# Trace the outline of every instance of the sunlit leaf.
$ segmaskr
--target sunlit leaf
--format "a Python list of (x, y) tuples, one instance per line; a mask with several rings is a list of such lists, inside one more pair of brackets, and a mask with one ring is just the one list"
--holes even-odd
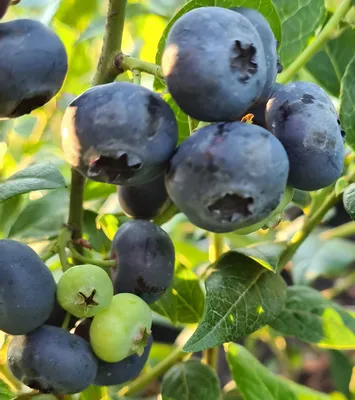
[(281, 62), (284, 68), (291, 64), (291, 63), (302, 51), (306, 47), (309, 40), (313, 35), (324, 19), (325, 15), (325, 11), (324, 0), (301, 0), (297, 1), (283, 0), (274, 0), (274, 3), (278, 11), (282, 26), (282, 42), (279, 50), (280, 54)]
[(266, 269), (253, 259), (235, 252), (228, 252), (219, 259), (213, 266), (213, 271), (206, 280), (206, 304), (204, 316), (197, 329), (184, 347), (184, 351), (200, 351), (230, 341), (234, 341), (251, 333), (274, 320), (283, 309), (286, 297), (286, 284), (280, 276)]
[(23, 170), (17, 173), (5, 181), (0, 183), (0, 203), (15, 196), (33, 191), (49, 189), (57, 189), (65, 186), (65, 181), (62, 175), (53, 163), (45, 162), (34, 164)]
[(286, 304), (282, 312), (275, 320), (270, 323), (272, 327), (284, 335), (297, 337), (304, 341), (316, 344), (320, 347), (335, 349), (355, 349), (355, 318), (339, 305), (331, 301), (326, 299), (317, 291), (311, 288), (303, 286), (293, 286), (288, 288)]
[(354, 149), (355, 149), (355, 85), (355, 55), (348, 65), (346, 69), (341, 82), (340, 99), (340, 118), (342, 127), (346, 134), (346, 140), (349, 145)]
[(326, 394), (315, 391), (274, 374), (266, 367), (261, 364), (250, 352), (240, 345), (234, 344), (225, 345), (227, 356), (227, 361), (233, 377), (244, 398), (250, 400), (342, 400), (346, 399), (340, 394)]

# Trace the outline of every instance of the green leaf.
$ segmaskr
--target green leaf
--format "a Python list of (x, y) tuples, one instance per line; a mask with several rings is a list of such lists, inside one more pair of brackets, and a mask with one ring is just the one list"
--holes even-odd
[(92, 20), (83, 33), (82, 33), (77, 41), (78, 44), (87, 40), (96, 38), (99, 36), (103, 35), (105, 26), (105, 22), (106, 18), (104, 16), (100, 16)]
[(67, 191), (63, 189), (58, 190), (50, 193), (37, 200), (30, 201), (22, 211), (13, 225), (9, 233), (9, 237), (19, 239), (47, 239), (58, 235), (63, 225), (67, 219), (69, 204), (69, 195)]
[(169, 319), (174, 326), (178, 323), (177, 306), (177, 298), (173, 294), (172, 290), (172, 286), (170, 286), (163, 295), (159, 299), (159, 300), (150, 305), (151, 309), (161, 315)]
[(110, 241), (112, 241), (117, 231), (119, 226), (119, 222), (117, 218), (113, 215), (109, 214), (105, 214), (101, 215), (98, 215), (98, 216), (96, 220), (97, 226), (98, 229), (102, 229), (105, 234)]
[(99, 2), (96, 0), (87, 0), (83, 2), (82, 0), (72, 0), (70, 1), (62, 1), (60, 5), (59, 9), (57, 13), (57, 18), (61, 20), (65, 24), (71, 27), (79, 27), (87, 24), (91, 19), (93, 15), (97, 15), (100, 13), (98, 12)]
[(1, 380), (0, 381), (0, 399), (3, 400), (10, 400), (14, 398), (14, 395), (9, 387)]
[(204, 264), (208, 262), (208, 252), (200, 249), (197, 246), (186, 241), (174, 241), (174, 246), (177, 260), (184, 265), (189, 268), (194, 268), (199, 265)]
[(279, 14), (282, 26), (282, 41), (279, 52), (282, 64), (284, 68), (288, 67), (292, 62), (303, 50), (307, 45), (309, 40), (323, 21), (325, 16), (325, 11), (324, 0), (301, 0), (297, 1), (283, 0), (273, 0)]
[(1, 203), (0, 204), (0, 222), (1, 220), (0, 229), (0, 238), (7, 238), (10, 230), (17, 217), (20, 212), (24, 202), (24, 196), (16, 196), (6, 201)]
[(220, 396), (220, 385), (218, 377), (215, 372), (210, 366), (203, 364), (198, 360), (190, 360), (186, 362), (177, 364), (170, 369), (164, 377), (162, 388), (162, 400), (218, 400)]
[(344, 207), (347, 212), (352, 219), (353, 220), (355, 220), (355, 183), (353, 183), (345, 189), (343, 197), (343, 201)]
[(292, 200), (292, 204), (293, 203), (302, 209), (307, 207), (311, 204), (312, 200), (312, 198), (309, 192), (304, 191), (296, 189), (295, 188), (294, 195)]
[(350, 398), (350, 391), (349, 387), (352, 376), (353, 365), (352, 360), (347, 357), (344, 353), (340, 351), (332, 350), (330, 353), (330, 367), (331, 377), (336, 389), (340, 392), (344, 394), (348, 398)]
[[(238, 6), (252, 8), (257, 10), (262, 14), (263, 14), (270, 24), (276, 38), (281, 43), (281, 27), (279, 18), (276, 10), (271, 0), (262, 0), (264, 1), (256, 0), (192, 0), (185, 4), (174, 16), (167, 25), (159, 42), (156, 57), (156, 64), (161, 65), (162, 55), (164, 51), (167, 37), (170, 30), (174, 23), (182, 16), (193, 9), (208, 6), (215, 6), (227, 8), (238, 7)], [(162, 89), (165, 85), (160, 79), (155, 79), (154, 86), (156, 90)]]
[(239, 390), (235, 389), (228, 392), (223, 396), (223, 400), (243, 400), (243, 398), (240, 393)]
[(325, 298), (317, 291), (311, 288), (303, 286), (294, 286), (288, 288), (286, 306), (276, 320), (271, 322), (270, 326), (284, 335), (297, 337), (302, 340), (308, 342), (313, 343), (323, 348), (340, 349), (355, 349), (355, 318), (339, 305)]
[(198, 279), (194, 273), (183, 265), (178, 265), (175, 271), (173, 282), (172, 293), (176, 298), (177, 310), (177, 321), (183, 323), (196, 323), (200, 321), (203, 314), (205, 303), (205, 298)]
[(346, 69), (341, 82), (340, 97), (340, 117), (342, 128), (346, 134), (346, 142), (354, 151), (355, 147), (355, 82), (355, 55), (348, 65)]
[(318, 392), (273, 374), (270, 370), (261, 364), (250, 352), (240, 345), (234, 344), (225, 345), (227, 357), (227, 361), (232, 374), (233, 378), (242, 394), (245, 399), (252, 400), (342, 400), (346, 399), (340, 394), (329, 395)]
[(49, 162), (42, 162), (34, 164), (23, 170), (15, 174), (11, 177), (3, 182), (0, 183), (0, 202), (4, 201), (18, 195), (33, 191), (51, 189), (55, 189), (65, 187), (65, 181), (63, 176), (53, 164)]
[(350, 28), (345, 28), (339, 36), (332, 40), (327, 41), (322, 50), (315, 54), (307, 65), (306, 67), (321, 85), (325, 89), (337, 98), (339, 96), (341, 81), (347, 66), (353, 55), (354, 46), (355, 40), (355, 31)]
[(102, 230), (97, 229), (96, 223), (96, 219), (98, 216), (98, 214), (94, 212), (89, 210), (84, 210), (84, 231), (87, 236), (90, 243), (93, 249), (102, 254), (107, 254), (110, 250), (111, 246), (111, 242)]
[(168, 317), (175, 325), (177, 322), (184, 323), (195, 323), (199, 322), (203, 314), (205, 301), (204, 295), (197, 277), (191, 270), (180, 264), (176, 267), (172, 284), (166, 293), (156, 302), (152, 305), (152, 309), (161, 315)]
[(79, 400), (100, 400), (104, 397), (105, 397), (101, 390), (101, 387), (97, 386), (90, 386), (82, 392), (81, 393), (79, 397)]
[(284, 281), (279, 275), (269, 271), (254, 260), (236, 252), (227, 252), (213, 266), (213, 271), (206, 281), (206, 307), (202, 321), (195, 332), (184, 347), (184, 351), (197, 352), (230, 341), (234, 341), (251, 333), (272, 321), (282, 311), (286, 297), (286, 285)]
[(114, 185), (96, 182), (95, 181), (87, 180), (85, 186), (84, 201), (87, 201), (101, 199), (105, 199), (111, 194), (115, 193), (117, 189), (118, 188)]
[(14, 125), (14, 130), (19, 134), (24, 137), (29, 137), (33, 131), (37, 122), (37, 118), (31, 115), (25, 115), (15, 120)]
[(236, 252), (243, 254), (258, 262), (262, 266), (274, 272), (278, 272), (279, 268), (278, 264), (281, 256), (283, 252), (286, 248), (286, 243), (262, 242), (264, 243), (257, 243), (246, 248), (239, 248)]
[(307, 238), (305, 242), (302, 244), (293, 258), (292, 276), (296, 284), (306, 284), (321, 276), (330, 277), (338, 276), (342, 272), (346, 270), (355, 259), (355, 244), (349, 240), (338, 238), (327, 240), (322, 240), (319, 234), (313, 234)]
[(190, 130), (188, 121), (188, 117), (179, 107), (173, 99), (171, 95), (168, 93), (163, 96), (164, 99), (169, 105), (173, 111), (175, 115), (178, 125), (178, 131), (179, 143), (183, 142), (190, 134)]

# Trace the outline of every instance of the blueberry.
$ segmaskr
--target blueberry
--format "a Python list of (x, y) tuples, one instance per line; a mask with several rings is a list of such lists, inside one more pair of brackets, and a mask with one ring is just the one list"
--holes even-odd
[[(152, 335), (149, 335), (148, 339), (142, 355), (134, 354), (118, 362), (113, 363), (104, 361), (98, 358), (97, 357), (98, 367), (98, 371), (93, 385), (103, 386), (119, 385), (123, 383), (136, 378), (143, 368), (147, 361), (153, 341)], [(75, 330), (75, 334), (79, 335), (89, 342), (90, 339), (90, 328), (92, 321), (91, 319), (85, 319), (79, 323)]]
[(78, 318), (86, 318), (91, 317), (105, 310), (109, 307), (112, 300), (114, 290), (111, 279), (108, 274), (103, 268), (93, 265), (76, 265), (64, 272), (57, 284), (57, 299), (61, 307), (71, 314)]
[(80, 392), (93, 383), (97, 373), (97, 361), (88, 344), (84, 339), (61, 328), (44, 325), (38, 329), (24, 336), (17, 336), (10, 343), (7, 356), (8, 367), (14, 376), (26, 385), (33, 389), (37, 389), (43, 393), (66, 394), (72, 394)]
[(54, 32), (38, 21), (27, 19), (18, 19), (0, 25), (0, 67), (0, 118), (14, 118), (26, 114), (43, 105), (53, 98), (60, 89), (64, 81), (68, 68), (66, 51), (60, 39)]
[(173, 244), (167, 233), (163, 229), (148, 221), (138, 220), (131, 220), (120, 227), (115, 236), (112, 245), (112, 255), (117, 258), (118, 273), (114, 283), (115, 293), (134, 293), (148, 303), (156, 301), (165, 291), (172, 281), (174, 270), (175, 253)]
[(174, 114), (167, 103), (156, 94), (146, 88), (125, 82), (116, 82), (91, 88), (74, 100), (67, 109), (63, 119), (62, 130), (63, 148), (69, 162), (83, 174), (92, 180), (120, 185), (133, 185), (145, 183), (159, 176), (164, 170), (169, 159), (174, 152), (177, 141), (177, 125)]
[(323, 103), (328, 108), (330, 112), (336, 115), (336, 110), (332, 102), (326, 92), (319, 86), (311, 82), (296, 81), (280, 88), (275, 91), (267, 103), (265, 115), (266, 123), (269, 130), (272, 126), (272, 125), (287, 106), (296, 101), (300, 101), (305, 104), (312, 104), (316, 101)]
[(280, 72), (280, 67), (277, 52), (278, 43), (268, 22), (263, 15), (254, 9), (242, 7), (232, 8), (232, 9), (247, 18), (258, 32), (262, 42), (264, 50), (267, 73), (267, 77), (264, 88), (259, 98), (258, 103), (265, 103), (270, 96), (275, 83), (277, 73)]
[[(255, 106), (248, 110), (246, 114), (254, 114), (253, 123), (266, 129), (265, 113), (266, 109), (267, 99), (263, 102)], [(278, 83), (275, 83), (271, 91), (270, 96), (273, 96), (276, 91), (280, 89), (280, 88), (284, 86)]]
[(158, 216), (169, 203), (169, 199), (166, 191), (164, 173), (155, 179), (144, 184), (133, 186), (119, 186), (117, 190), (119, 202), (125, 214), (133, 218), (144, 219), (152, 219)]
[(11, 2), (11, 0), (0, 0), (0, 19), (3, 18), (6, 13), (9, 6)]
[(305, 103), (304, 99), (288, 103), (286, 99), (274, 114), (275, 119), (271, 120), (267, 118), (268, 128), (281, 142), (285, 147), (290, 163), (290, 170), (288, 182), (294, 188), (307, 191), (317, 190), (328, 186), (338, 179), (342, 173), (344, 164), (344, 141), (341, 129), (336, 116), (327, 103), (312, 99), (308, 99)]
[(279, 141), (266, 130), (258, 126), (239, 122), (214, 124), (200, 129), (181, 144), (171, 161), (166, 178), (167, 189), (170, 196), (177, 206), (190, 220), (194, 224), (201, 228), (214, 232), (227, 232), (249, 226), (264, 219), (277, 207), (285, 190), (289, 167), (287, 156), (285, 150)]
[(95, 316), (90, 326), (90, 343), (97, 357), (106, 362), (118, 362), (135, 353), (142, 355), (148, 342), (149, 335), (151, 334), (152, 318), (152, 313), (147, 303), (137, 296), (130, 293), (122, 293), (114, 296), (109, 308)]
[(136, 378), (140, 373), (144, 367), (148, 359), (150, 351), (153, 341), (153, 337), (150, 335), (146, 346), (142, 355), (134, 354), (126, 358), (121, 361), (114, 363), (110, 363), (100, 360), (98, 362), (98, 372), (94, 382), (95, 385), (100, 386), (105, 386), (118, 385)]
[(177, 20), (170, 30), (162, 60), (162, 66), (168, 88), (172, 96), (181, 109), (193, 118), (203, 121), (218, 121), (233, 120), (241, 117), (262, 94), (266, 83), (267, 75), (267, 69), (263, 45), (257, 31), (249, 20), (242, 15), (231, 10), (218, 7), (202, 7), (190, 11)]
[(51, 314), (55, 304), (56, 288), (55, 281), (50, 271), (35, 252), (31, 248), (24, 244), (11, 240), (0, 240), (0, 330), (13, 335), (20, 335), (25, 334), (39, 327), (48, 319)]

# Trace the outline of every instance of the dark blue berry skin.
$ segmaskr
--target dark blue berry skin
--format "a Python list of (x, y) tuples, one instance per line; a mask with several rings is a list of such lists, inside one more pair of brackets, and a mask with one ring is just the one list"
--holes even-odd
[(21, 335), (32, 331), (42, 325), (50, 316), (54, 307), (56, 292), (56, 283), (50, 271), (35, 252), (28, 246), (19, 242), (11, 240), (0, 240), (0, 330), (13, 335)]
[(158, 216), (167, 205), (169, 200), (165, 185), (165, 176), (163, 174), (152, 181), (141, 185), (131, 186), (121, 186), (117, 187), (118, 199), (121, 207), (125, 214), (133, 218), (150, 220)]
[(7, 10), (10, 4), (11, 0), (0, 0), (0, 19), (3, 18), (6, 13)]
[(18, 336), (13, 339), (9, 346), (7, 357), (8, 367), (14, 376), (26, 385), (33, 389), (37, 389), (43, 393), (51, 393), (60, 395), (65, 394), (74, 394), (82, 391), (92, 384), (96, 376), (98, 367), (96, 358), (92, 352), (88, 342), (82, 338), (63, 329), (58, 327), (44, 325), (38, 329), (24, 336)]
[(174, 114), (168, 104), (155, 93), (143, 87), (126, 82), (117, 82), (109, 84), (101, 85), (89, 89), (73, 101), (67, 109), (63, 119), (62, 128), (62, 137), (63, 149), (70, 164), (76, 168), (84, 175), (92, 180), (120, 185), (131, 185), (142, 184), (152, 180), (162, 174), (175, 149), (178, 137), (177, 126)]
[(263, 46), (258, 33), (249, 20), (242, 15), (231, 10), (218, 7), (202, 7), (190, 11), (177, 20), (170, 30), (162, 60), (162, 65), (165, 78), (169, 91), (176, 102), (185, 113), (198, 120), (205, 121), (219, 121), (234, 120), (241, 117), (258, 99), (262, 95), (267, 77), (267, 70)]
[(148, 359), (152, 344), (153, 344), (153, 338), (151, 334), (148, 339), (148, 343), (144, 349), (142, 356), (134, 354), (119, 362), (113, 363), (109, 363), (98, 359), (98, 372), (96, 377), (94, 381), (94, 385), (101, 386), (106, 386), (119, 385), (136, 378), (140, 373), (144, 367)]
[(288, 182), (290, 186), (300, 190), (309, 191), (317, 190), (328, 186), (338, 179), (342, 173), (344, 165), (344, 141), (341, 129), (336, 116), (327, 104), (313, 99), (307, 99), (306, 103), (301, 100), (290, 103), (286, 101), (275, 115), (275, 120), (267, 122), (272, 124), (268, 126), (270, 131), (279, 139), (286, 149), (290, 163), (290, 170)]
[(264, 50), (267, 73), (267, 78), (262, 92), (258, 100), (258, 103), (265, 103), (270, 96), (275, 83), (276, 77), (279, 70), (278, 58), (277, 51), (278, 43), (268, 22), (263, 15), (256, 10), (251, 8), (239, 7), (231, 9), (247, 18), (258, 32), (262, 42)]
[[(262, 103), (252, 107), (246, 114), (250, 113), (254, 115), (253, 122), (253, 124), (255, 124), (264, 128), (267, 129), (266, 125), (265, 116), (265, 112), (266, 108), (267, 100)], [(274, 95), (275, 92), (284, 86), (278, 83), (275, 83), (271, 91), (270, 96)]]
[(285, 150), (277, 138), (272, 135), (266, 130), (258, 126), (239, 122), (214, 124), (200, 129), (181, 144), (171, 161), (166, 178), (167, 189), (170, 196), (179, 209), (187, 216), (192, 223), (201, 228), (214, 232), (228, 232), (251, 225), (267, 217), (278, 205), (286, 186), (289, 164)]
[(113, 240), (111, 253), (117, 259), (118, 272), (114, 282), (115, 293), (133, 293), (140, 297), (149, 304), (157, 300), (165, 291), (169, 286), (173, 278), (175, 258), (175, 253), (173, 244), (169, 236), (163, 229), (149, 221), (137, 220), (132, 220), (124, 224), (117, 232)]
[(336, 109), (326, 92), (320, 87), (314, 83), (310, 82), (296, 81), (282, 87), (275, 91), (267, 103), (265, 114), (266, 125), (270, 131), (272, 125), (279, 117), (280, 113), (282, 113), (283, 108), (296, 101), (302, 101), (305, 105), (312, 104), (316, 101), (323, 103), (329, 110), (332, 114), (337, 115)]
[(67, 55), (64, 46), (58, 36), (50, 29), (38, 21), (27, 19), (20, 19), (0, 24), (0, 72), (0, 118), (15, 118), (28, 113), (46, 103), (55, 96), (60, 89), (64, 81), (68, 67)]

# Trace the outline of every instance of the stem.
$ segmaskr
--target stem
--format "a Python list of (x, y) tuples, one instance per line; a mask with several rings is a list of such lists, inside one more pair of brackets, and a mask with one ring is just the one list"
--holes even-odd
[(218, 354), (219, 346), (211, 348), (210, 348), (204, 351), (203, 354), (203, 360), (210, 366), (215, 370), (217, 370), (218, 364)]
[[(209, 246), (209, 260), (212, 264), (218, 259), (223, 252), (224, 239), (223, 235), (215, 233), (210, 233), (209, 236), (210, 243)], [(214, 370), (218, 370), (218, 346), (204, 350), (203, 354), (203, 358), (206, 363), (211, 366)]]
[(18, 392), (21, 388), (22, 385), (21, 384), (10, 372), (6, 366), (0, 364), (0, 381), (2, 381), (6, 383), (10, 388), (13, 392)]
[(104, 268), (108, 268), (116, 266), (116, 261), (114, 260), (100, 260), (92, 258), (86, 257), (77, 252), (73, 245), (71, 244), (68, 246), (73, 256), (73, 258), (77, 259), (81, 263), (94, 265), (99, 266)]
[[(330, 188), (328, 187), (319, 192), (312, 202), (310, 215), (305, 218), (303, 228), (291, 238), (286, 249), (282, 255), (279, 262), (280, 269), (282, 269), (291, 259), (301, 245), (312, 231), (323, 219), (326, 214), (337, 202), (343, 196), (341, 194), (337, 196), (335, 190), (335, 184)], [(355, 178), (355, 171), (346, 176), (345, 175), (345, 180), (352, 184)], [(317, 203), (317, 208), (313, 206)], [(319, 197), (322, 201), (322, 204), (319, 200)]]
[(355, 272), (351, 272), (347, 277), (341, 279), (337, 282), (333, 288), (325, 289), (327, 290), (321, 291), (325, 298), (332, 299), (337, 296), (353, 287), (355, 284)]
[(58, 251), (60, 260), (62, 267), (63, 272), (67, 271), (70, 267), (70, 264), (69, 264), (67, 259), (66, 248), (68, 244), (71, 240), (72, 232), (66, 228), (64, 228), (61, 233), (58, 240)]
[(179, 212), (179, 211), (175, 205), (175, 204), (171, 202), (163, 212), (153, 220), (154, 224), (159, 225), (161, 225), (167, 222)]
[(188, 119), (188, 121), (190, 133), (191, 136), (194, 132), (194, 130), (198, 127), (199, 121), (198, 121), (194, 119), (189, 116)]
[[(127, 70), (133, 71), (134, 70), (138, 70), (149, 74), (164, 80), (163, 72), (161, 67), (155, 64), (151, 63), (135, 58), (125, 55), (121, 55), (117, 60), (116, 68), (126, 71)], [(117, 69), (116, 70), (117, 75)]]
[(40, 257), (43, 262), (45, 262), (49, 260), (51, 258), (57, 254), (57, 252), (55, 248), (53, 246), (51, 249), (42, 255)]
[[(71, 186), (70, 197), (70, 208), (69, 213), (68, 224), (72, 230), (72, 239), (81, 239), (83, 232), (83, 220), (84, 212), (83, 205), (84, 191), (85, 179), (76, 169), (72, 168)], [(77, 246), (78, 251), (81, 252), (81, 247)], [(74, 260), (75, 264), (77, 262)]]
[(107, 15), (105, 31), (102, 50), (96, 73), (93, 81), (93, 85), (100, 85), (114, 81), (118, 73), (115, 63), (115, 58), (121, 51), (122, 40), (125, 16), (126, 0), (110, 0)]
[(301, 231), (296, 233), (293, 237), (289, 242), (288, 246), (282, 255), (279, 262), (280, 268), (286, 265), (291, 259), (301, 245), (308, 236), (312, 231), (322, 220), (326, 214), (337, 202), (338, 198), (335, 194), (334, 190), (325, 200), (321, 207), (313, 215), (306, 219), (303, 227)]
[(333, 30), (349, 11), (352, 5), (352, 0), (343, 0), (341, 4), (337, 8), (335, 12), (324, 27), (317, 37), (312, 41), (288, 68), (279, 75), (278, 80), (279, 83), (286, 84), (312, 57), (324, 44), (329, 38)]
[(137, 69), (133, 69), (132, 71), (133, 79), (133, 83), (137, 85), (140, 85), (141, 83), (141, 72)]
[(267, 342), (274, 354), (279, 364), (280, 370), (281, 375), (282, 375), (287, 378), (291, 378), (290, 375), (289, 368), (289, 364), (287, 356), (287, 354), (284, 349), (282, 350), (278, 347), (275, 338), (270, 338), (270, 342)]
[(162, 361), (150, 370), (145, 374), (140, 376), (134, 381), (129, 385), (123, 388), (118, 392), (118, 396), (122, 396), (127, 397), (132, 396), (143, 390), (147, 385), (162, 375), (176, 363), (189, 355), (189, 354), (181, 351), (182, 347), (178, 347), (173, 351)]
[(63, 322), (61, 327), (66, 330), (68, 329), (71, 317), (71, 315), (68, 311), (65, 316), (65, 318)]
[(209, 261), (212, 263), (216, 261), (220, 256), (223, 252), (224, 240), (223, 235), (215, 233), (210, 233), (209, 257)]
[(355, 221), (351, 221), (351, 222), (346, 223), (337, 227), (323, 232), (320, 236), (322, 239), (327, 240), (335, 238), (341, 238), (350, 236), (355, 235)]
[[(98, 65), (93, 81), (93, 85), (98, 85), (110, 82), (114, 80), (118, 73), (115, 64), (115, 56), (121, 52), (121, 48), (124, 25), (126, 4), (127, 0), (109, 0), (104, 39), (101, 53)], [(85, 178), (76, 170), (72, 168), (72, 176), (70, 198), (70, 210), (68, 223), (74, 231), (73, 239), (78, 239), (82, 237), (83, 225), (83, 203)], [(80, 254), (81, 250), (81, 246), (75, 247)]]

